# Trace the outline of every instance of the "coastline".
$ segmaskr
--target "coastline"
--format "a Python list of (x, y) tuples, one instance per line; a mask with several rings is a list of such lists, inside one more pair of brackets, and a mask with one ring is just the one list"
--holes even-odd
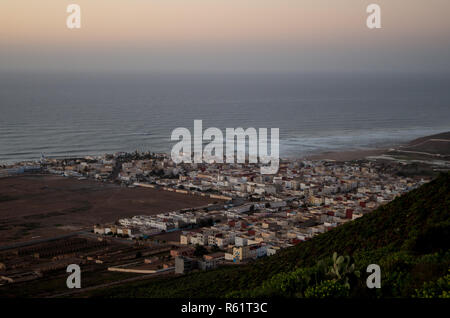
[[(312, 152), (308, 154), (302, 154), (281, 156), (281, 159), (294, 160), (321, 160), (344, 161), (363, 160), (368, 157), (375, 156), (373, 157), (384, 155), (394, 150), (403, 149), (410, 147), (416, 147), (417, 145), (421, 145), (428, 141), (448, 141), (450, 132), (447, 131), (432, 135), (429, 135), (403, 141), (399, 141), (395, 143), (385, 143), (381, 145), (373, 147), (356, 148), (346, 148), (334, 150)], [(75, 157), (65, 156), (48, 156), (47, 159), (62, 160), (72, 160), (76, 158), (95, 157), (113, 153), (90, 153), (82, 155), (79, 155)], [(30, 163), (34, 162), (37, 163), (40, 159), (27, 159), (29, 160), (5, 161), (0, 161), (0, 166), (8, 166), (15, 165), (27, 162)], [(168, 155), (171, 153), (165, 152), (155, 152), (155, 154), (163, 154)], [(424, 151), (419, 149), (419, 151), (409, 151), (419, 153)], [(443, 153), (440, 150), (439, 153)]]

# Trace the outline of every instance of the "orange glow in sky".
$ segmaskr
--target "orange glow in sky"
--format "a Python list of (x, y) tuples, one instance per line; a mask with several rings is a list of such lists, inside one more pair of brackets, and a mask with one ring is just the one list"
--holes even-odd
[[(450, 36), (450, 23), (448, 17), (450, 10), (450, 0), (375, 0), (371, 1), (357, 0), (338, 1), (334, 0), (73, 0), (69, 1), (61, 0), (1, 0), (0, 5), (0, 46), (4, 51), (0, 56), (0, 67), (8, 63), (19, 63), (11, 56), (17, 53), (24, 54), (28, 50), (34, 50), (44, 58), (48, 51), (73, 48), (87, 56), (96, 56), (94, 51), (123, 50), (126, 57), (147, 50), (153, 54), (175, 54), (181, 52), (178, 60), (182, 61), (185, 55), (194, 54), (200, 61), (203, 54), (226, 54), (233, 52), (228, 58), (229, 64), (239, 52), (247, 52), (248, 56), (270, 51), (274, 58), (283, 56), (288, 52), (302, 54), (308, 59), (331, 50), (345, 50), (358, 51), (361, 46), (366, 49), (375, 49), (385, 53), (393, 48), (407, 52), (417, 47), (447, 47)], [(368, 29), (365, 24), (367, 16), (365, 9), (373, 1), (382, 7), (382, 29), (374, 31)], [(82, 11), (82, 29), (69, 31), (66, 26), (66, 6), (71, 3), (80, 4)], [(274, 54), (277, 49), (281, 55)]]

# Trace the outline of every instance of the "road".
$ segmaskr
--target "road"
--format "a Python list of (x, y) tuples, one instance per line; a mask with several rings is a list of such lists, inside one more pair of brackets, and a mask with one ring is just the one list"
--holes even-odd
[(156, 276), (169, 275), (173, 273), (173, 269), (172, 271), (168, 271), (157, 273), (139, 276), (121, 280), (112, 282), (84, 288), (76, 289), (71, 290), (67, 292), (49, 296), (46, 298), (54, 298), (65, 297), (83, 293), (94, 290), (102, 288), (105, 288), (126, 283), (137, 281), (150, 279), (156, 277)]
[[(94, 234), (89, 230), (83, 230), (81, 231), (73, 232), (53, 237), (39, 239), (23, 242), (12, 243), (12, 244), (0, 246), (0, 251), (1, 251), (35, 245), (36, 244), (49, 242), (53, 241), (67, 238), (80, 235), (87, 236), (95, 239), (102, 236)], [(114, 241), (121, 244), (134, 245), (136, 241), (121, 238), (117, 238), (110, 236), (105, 236), (106, 240)]]
[(30, 241), (14, 243), (7, 245), (0, 246), (0, 251), (2, 251), (10, 249), (19, 248), (33, 245), (52, 241), (71, 237), (83, 234), (88, 234), (89, 232), (84, 230), (84, 231), (73, 232), (66, 234), (58, 236), (47, 238), (38, 239)]

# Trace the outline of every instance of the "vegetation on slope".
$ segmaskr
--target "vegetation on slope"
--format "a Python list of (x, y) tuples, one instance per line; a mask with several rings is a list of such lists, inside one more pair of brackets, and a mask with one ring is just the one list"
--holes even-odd
[[(450, 218), (450, 174), (446, 172), (431, 182), (396, 199), (390, 203), (362, 217), (293, 247), (282, 251), (278, 254), (244, 266), (229, 266), (206, 272), (196, 272), (183, 276), (136, 283), (94, 292), (91, 296), (122, 297), (191, 297), (260, 296), (303, 297), (448, 297), (450, 254), (448, 250)], [(333, 262), (333, 252), (350, 256), (348, 265), (354, 264), (353, 272), (341, 279), (329, 272)], [(381, 268), (381, 289), (367, 289), (366, 284), (366, 269), (369, 264), (378, 264)]]

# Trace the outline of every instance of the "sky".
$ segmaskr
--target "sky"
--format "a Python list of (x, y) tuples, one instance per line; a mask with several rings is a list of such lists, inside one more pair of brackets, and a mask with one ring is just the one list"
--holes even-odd
[[(112, 72), (250, 72), (450, 72), (450, 0), (204, 0), (0, 0), (0, 71), (47, 71), (70, 72), (77, 71)], [(371, 2), (381, 6), (382, 29), (368, 29), (366, 8)], [(67, 13), (66, 8), (71, 2), (81, 6), (81, 29), (68, 29), (66, 25)]]

